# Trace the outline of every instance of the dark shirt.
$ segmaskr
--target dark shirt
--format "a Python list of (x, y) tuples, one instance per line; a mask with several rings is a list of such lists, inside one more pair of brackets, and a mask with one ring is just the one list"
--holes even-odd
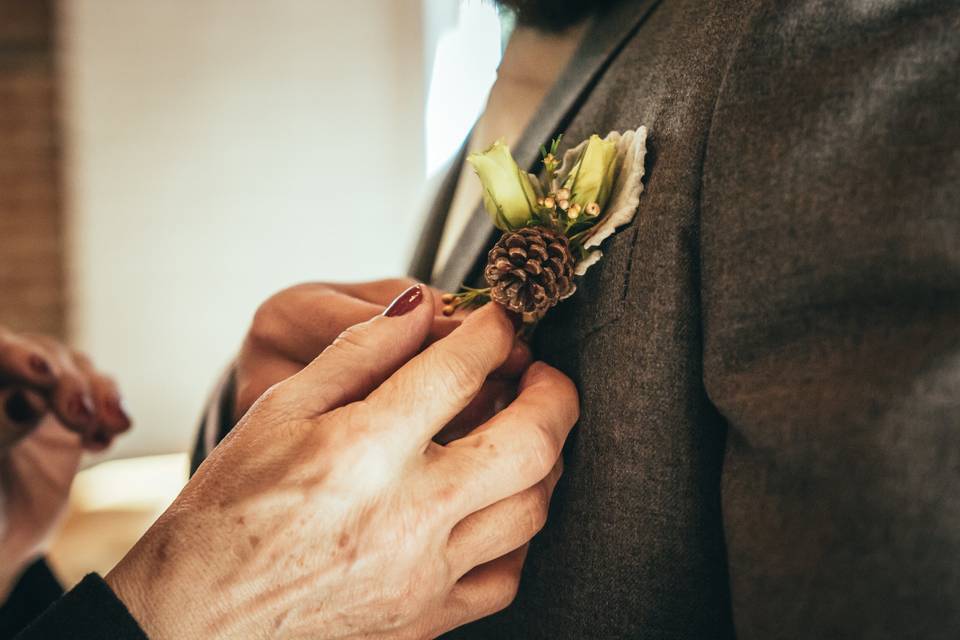
[(100, 576), (91, 573), (65, 595), (44, 560), (38, 560), (24, 572), (8, 599), (0, 608), (0, 639), (35, 640), (61, 638), (76, 640), (148, 640), (146, 635), (124, 605)]

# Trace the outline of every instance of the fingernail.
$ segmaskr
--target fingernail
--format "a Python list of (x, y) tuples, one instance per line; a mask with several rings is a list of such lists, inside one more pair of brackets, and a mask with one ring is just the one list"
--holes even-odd
[(31, 369), (35, 374), (45, 377), (50, 376), (52, 372), (52, 370), (49, 364), (45, 359), (38, 355), (32, 354), (29, 358), (28, 362)]
[(111, 398), (106, 401), (105, 406), (106, 412), (115, 420), (123, 424), (124, 428), (126, 428), (130, 426), (131, 421), (123, 406), (122, 400), (119, 398)]
[(382, 314), (386, 317), (393, 317), (405, 315), (418, 306), (423, 301), (423, 293), (422, 286), (418, 284), (409, 288), (394, 300)]
[(39, 398), (27, 393), (23, 391), (17, 391), (9, 396), (4, 406), (5, 413), (12, 422), (20, 424), (31, 424), (37, 422), (44, 414), (45, 408)]
[(94, 416), (95, 408), (92, 400), (89, 395), (81, 393), (76, 395), (70, 400), (69, 407), (70, 412), (76, 417), (85, 422), (92, 420)]

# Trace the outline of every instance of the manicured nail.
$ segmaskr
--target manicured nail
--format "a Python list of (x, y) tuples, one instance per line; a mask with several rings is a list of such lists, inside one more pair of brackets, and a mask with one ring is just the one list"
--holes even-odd
[(48, 362), (40, 356), (36, 354), (31, 354), (28, 361), (31, 370), (36, 374), (43, 377), (51, 376), (52, 370)]
[(123, 425), (123, 428), (129, 428), (131, 421), (123, 406), (122, 399), (114, 397), (109, 399), (105, 403), (105, 410), (113, 420)]
[(32, 424), (36, 422), (43, 416), (45, 409), (40, 399), (32, 394), (28, 394), (20, 389), (9, 396), (4, 406), (5, 413), (9, 420), (18, 424)]
[(93, 419), (95, 411), (95, 406), (89, 395), (82, 393), (78, 393), (69, 402), (69, 409), (72, 414), (84, 422), (88, 422)]
[(423, 301), (423, 291), (421, 285), (414, 285), (405, 291), (392, 302), (384, 312), (383, 315), (387, 317), (393, 317), (405, 315), (418, 306)]

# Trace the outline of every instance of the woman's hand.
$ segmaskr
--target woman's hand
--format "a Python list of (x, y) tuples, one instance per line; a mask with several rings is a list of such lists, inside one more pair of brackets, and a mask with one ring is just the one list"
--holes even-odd
[[(262, 393), (275, 384), (297, 373), (310, 363), (344, 331), (351, 326), (362, 323), (379, 314), (401, 293), (418, 283), (404, 277), (355, 284), (305, 283), (288, 288), (272, 296), (259, 307), (248, 331), (236, 363), (236, 394), (234, 405), (234, 421), (239, 420)], [(428, 342), (446, 335), (460, 323), (443, 316), (437, 306)], [(430, 300), (439, 301), (439, 296), (433, 295)]]
[(0, 327), (0, 602), (4, 599), (17, 576), (39, 554), (63, 513), (83, 449), (100, 450), (108, 446), (115, 436), (130, 427), (130, 421), (123, 410), (118, 392), (112, 380), (95, 370), (89, 359), (49, 338), (19, 335)]
[[(310, 363), (345, 330), (378, 314), (398, 295), (417, 283), (409, 279), (399, 278), (352, 284), (306, 283), (279, 292), (262, 304), (255, 315), (236, 363), (236, 394), (234, 400), (234, 421), (239, 420), (262, 393), (277, 383), (297, 373)], [(518, 341), (504, 365), (488, 378), (477, 397), (438, 434), (438, 441), (447, 442), (464, 435), (508, 404), (516, 396), (516, 383), (531, 361), (530, 349)], [(438, 292), (431, 290), (434, 315), (425, 346), (447, 335), (461, 323), (464, 313), (452, 319), (443, 315)]]
[(544, 525), (549, 499), (560, 473), (560, 450), (579, 413), (576, 389), (566, 377), (544, 364), (533, 364), (520, 381), (518, 397), (508, 407), (467, 436), (443, 447), (431, 438), (477, 394), (487, 377), (505, 362), (514, 345), (514, 328), (501, 309), (492, 304), (470, 316), (459, 328), (421, 352), (433, 320), (433, 299), (427, 288), (406, 291), (385, 315), (347, 330), (309, 366), (263, 394), (229, 436), (211, 454), (175, 502), (106, 579), (152, 638), (220, 637), (257, 638), (310, 637), (339, 638), (429, 638), (505, 607), (514, 598), (528, 541)]

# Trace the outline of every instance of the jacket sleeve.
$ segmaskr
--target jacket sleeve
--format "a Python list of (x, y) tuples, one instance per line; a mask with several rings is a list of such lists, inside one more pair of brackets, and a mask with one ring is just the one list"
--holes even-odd
[(734, 618), (740, 640), (787, 638), (960, 638), (960, 276), (960, 4), (946, 1), (808, 2), (762, 2), (727, 71), (714, 114), (704, 162), (700, 251), (704, 341), (704, 377), (708, 395), (730, 425), (722, 478), (722, 503)]
[(17, 636), (15, 640), (51, 640), (61, 638), (75, 640), (148, 640), (146, 635), (124, 605), (102, 579), (95, 574), (89, 574), (73, 589), (57, 600)]
[(59, 582), (43, 558), (37, 560), (23, 572), (6, 601), (0, 605), (0, 639), (8, 639), (13, 637), (63, 594), (63, 590)]

